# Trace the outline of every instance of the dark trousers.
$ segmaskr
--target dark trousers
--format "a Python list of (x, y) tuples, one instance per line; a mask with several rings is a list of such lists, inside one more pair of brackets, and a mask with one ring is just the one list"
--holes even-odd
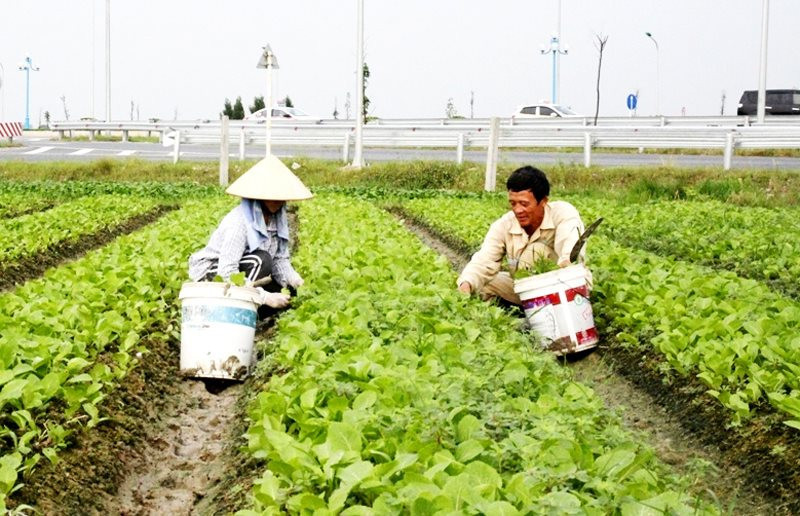
[[(239, 271), (245, 273), (247, 281), (252, 282), (263, 278), (270, 275), (272, 270), (272, 257), (265, 251), (258, 250), (243, 255), (239, 263)], [(206, 281), (212, 281), (218, 272), (218, 261), (214, 260), (204, 279)]]
[[(266, 277), (270, 275), (272, 271), (272, 257), (265, 251), (258, 250), (244, 255), (239, 262), (239, 271), (245, 273), (247, 281), (252, 282)], [(278, 310), (262, 304), (258, 309), (258, 313), (259, 319), (263, 319), (276, 313)], [(212, 281), (217, 274), (218, 270), (218, 263), (215, 261), (209, 269), (204, 279), (206, 281)], [(279, 292), (281, 288), (277, 282), (273, 281), (261, 286), (268, 292)]]

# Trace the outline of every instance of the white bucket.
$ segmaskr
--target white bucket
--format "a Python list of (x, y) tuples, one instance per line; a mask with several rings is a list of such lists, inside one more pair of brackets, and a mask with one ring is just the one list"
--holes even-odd
[(180, 372), (183, 376), (213, 378), (242, 379), (249, 373), (253, 359), (253, 348), (259, 293), (255, 288), (233, 286), (229, 283), (209, 282), (190, 282), (183, 285), (179, 295), (182, 305)]
[(514, 290), (520, 297), (525, 314), (533, 330), (543, 338), (546, 347), (559, 355), (577, 352), (596, 347), (599, 341), (598, 333), (595, 327), (585, 276), (586, 269), (583, 265), (578, 264), (515, 281)]

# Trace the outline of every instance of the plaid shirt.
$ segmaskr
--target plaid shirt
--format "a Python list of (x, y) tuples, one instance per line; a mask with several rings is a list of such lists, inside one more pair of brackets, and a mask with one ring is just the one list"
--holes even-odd
[[(207, 246), (189, 257), (189, 276), (194, 281), (202, 280), (215, 260), (218, 260), (218, 274), (227, 281), (231, 275), (239, 271), (239, 263), (241, 259), (247, 252), (247, 223), (240, 206), (236, 206), (225, 216), (220, 224), (212, 234)], [(277, 236), (277, 226), (274, 217), (270, 217), (267, 223), (267, 231), (268, 237), (258, 248), (267, 252), (273, 258), (271, 277), (282, 286), (286, 286), (291, 278), (299, 278), (299, 274), (295, 271), (290, 262), (289, 242)]]

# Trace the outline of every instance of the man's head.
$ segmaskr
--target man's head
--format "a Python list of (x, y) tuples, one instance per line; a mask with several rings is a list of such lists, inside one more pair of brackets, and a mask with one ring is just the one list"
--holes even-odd
[(526, 166), (514, 171), (509, 177), (506, 183), (510, 206), (521, 226), (530, 232), (535, 231), (541, 224), (544, 217), (544, 209), (548, 199), (550, 187), (544, 172), (534, 167)]

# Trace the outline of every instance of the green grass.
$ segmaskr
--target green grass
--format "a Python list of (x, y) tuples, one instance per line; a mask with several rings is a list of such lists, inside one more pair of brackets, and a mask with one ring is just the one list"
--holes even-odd
[[(544, 167), (555, 194), (581, 194), (635, 201), (651, 199), (711, 199), (747, 206), (800, 206), (800, 173), (766, 170), (746, 170), (724, 171), (719, 167), (680, 168), (667, 166), (651, 167), (585, 167), (575, 164), (560, 164)], [(298, 163), (295, 173), (312, 188), (326, 186), (404, 189), (445, 189), (475, 192), (483, 191), (485, 169), (482, 164), (433, 161), (419, 161), (376, 163), (359, 170), (348, 169), (338, 162), (294, 157), (287, 164)], [(185, 182), (210, 185), (219, 183), (218, 162), (151, 162), (133, 159), (120, 160), (104, 159), (92, 162), (50, 162), (44, 163), (0, 162), (0, 180), (84, 180)], [(498, 190), (503, 190), (507, 177), (519, 165), (502, 163), (498, 166), (497, 179)], [(233, 181), (251, 166), (255, 161), (231, 161), (229, 176)]]

